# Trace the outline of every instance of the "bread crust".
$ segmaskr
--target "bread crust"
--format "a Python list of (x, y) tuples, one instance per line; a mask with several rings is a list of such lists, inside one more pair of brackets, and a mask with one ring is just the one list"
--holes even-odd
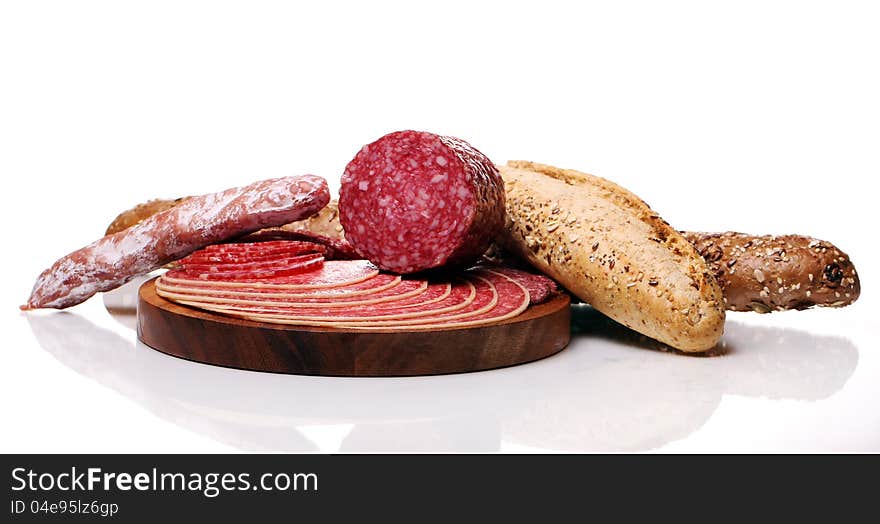
[(716, 233), (683, 232), (684, 237), (693, 244), (706, 261), (722, 288), (727, 309), (737, 311), (753, 311), (761, 313), (786, 310), (801, 310), (816, 306), (842, 307), (853, 303), (860, 295), (860, 282), (855, 268), (848, 255), (829, 242), (800, 235), (757, 236), (734, 232)]
[(500, 167), (507, 194), (507, 229), (502, 242), (510, 249), (556, 280), (574, 294), (614, 320), (677, 349), (690, 352), (705, 351), (715, 346), (722, 334), (725, 317), (722, 292), (707, 264), (691, 244), (636, 195), (607, 180), (584, 173), (526, 161), (512, 161)]

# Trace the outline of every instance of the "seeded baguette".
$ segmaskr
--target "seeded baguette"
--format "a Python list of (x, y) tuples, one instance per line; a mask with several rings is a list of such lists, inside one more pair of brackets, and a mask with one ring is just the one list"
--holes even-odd
[(696, 352), (711, 349), (722, 335), (725, 315), (721, 290), (707, 264), (688, 241), (631, 192), (604, 179), (583, 173), (525, 161), (513, 161), (499, 168), (505, 183), (507, 202), (507, 230), (502, 243), (601, 312), (632, 329), (682, 351)]
[(860, 296), (860, 283), (855, 267), (846, 254), (829, 242), (799, 235), (768, 236), (756, 236), (733, 232), (713, 233), (683, 232), (684, 237), (689, 240), (708, 263), (710, 268), (723, 290), (727, 310), (765, 313), (784, 310), (801, 310), (816, 306), (839, 307), (849, 305)]

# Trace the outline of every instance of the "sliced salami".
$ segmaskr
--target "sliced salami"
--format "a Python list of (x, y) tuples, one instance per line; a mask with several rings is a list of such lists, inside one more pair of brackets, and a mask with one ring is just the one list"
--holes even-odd
[(361, 256), (370, 260), (382, 269), (404, 274), (442, 267), (466, 267), (478, 259), (502, 230), (505, 210), (503, 182), (493, 163), (483, 154), (461, 139), (414, 131), (402, 131), (389, 134), (363, 147), (346, 168), (341, 180), (339, 214), (346, 238)]
[(319, 245), (317, 250), (305, 253), (291, 253), (284, 251), (276, 251), (258, 252), (253, 254), (231, 253), (221, 253), (207, 254), (199, 252), (184, 258), (176, 262), (174, 266), (179, 267), (197, 265), (231, 265), (245, 263), (262, 262), (271, 261), (299, 256), (303, 254), (322, 254), (322, 249)]
[(166, 287), (159, 288), (161, 296), (172, 300), (210, 303), (229, 306), (256, 306), (290, 308), (323, 307), (349, 308), (355, 306), (382, 304), (418, 296), (425, 302), (441, 300), (451, 293), (451, 285), (429, 285), (427, 281), (404, 281), (400, 285), (375, 293), (336, 297), (304, 297), (300, 294), (270, 293), (243, 293), (227, 290), (209, 294), (189, 293)]
[(239, 283), (261, 283), (268, 280), (285, 278), (316, 270), (323, 266), (324, 260), (322, 255), (312, 254), (277, 261), (230, 265), (212, 265), (204, 266), (196, 265), (183, 267), (179, 273), (187, 278), (198, 280), (212, 280), (228, 282), (233, 281)]
[(240, 238), (234, 242), (222, 243), (209, 245), (200, 250), (208, 253), (217, 252), (237, 252), (260, 251), (275, 248), (286, 250), (295, 249), (300, 246), (313, 247), (306, 244), (298, 244), (292, 240), (282, 239), (269, 240), (258, 242), (242, 242)]
[(268, 259), (280, 256), (294, 256), (312, 253), (326, 254), (327, 249), (323, 246), (313, 242), (288, 240), (281, 243), (273, 242), (268, 242), (256, 244), (250, 243), (220, 244), (212, 245), (191, 254), (178, 261), (178, 265), (184, 265), (188, 262), (229, 262), (252, 261), (263, 259)]
[[(295, 290), (324, 289), (350, 285), (364, 281), (378, 275), (379, 271), (372, 263), (363, 260), (353, 261), (326, 261), (320, 269), (306, 273), (286, 276), (266, 278), (258, 281), (251, 281), (243, 282), (234, 280), (212, 282), (211, 285), (216, 287), (239, 288)], [(173, 269), (162, 275), (161, 280), (167, 283), (179, 285), (198, 285), (201, 280), (192, 278), (181, 269)]]
[[(318, 253), (308, 253), (310, 254), (292, 256), (286, 255), (276, 255), (271, 258), (243, 261), (226, 261), (220, 262), (198, 261), (187, 261), (179, 264), (185, 273), (215, 273), (219, 274), (228, 273), (242, 273), (250, 270), (281, 269), (293, 266), (298, 266), (318, 259), (323, 264), (323, 256)], [(318, 266), (308, 266), (316, 270)]]
[(347, 323), (392, 321), (444, 314), (470, 310), (476, 302), (482, 308), (487, 296), (487, 289), (485, 285), (463, 280), (453, 284), (450, 292), (446, 295), (445, 286), (435, 286), (434, 292), (446, 296), (441, 300), (422, 300), (420, 296), (412, 297), (386, 304), (366, 306), (356, 306), (343, 309), (323, 306), (298, 308), (276, 307), (268, 305), (260, 306), (240, 306), (212, 304), (203, 302), (177, 301), (184, 304), (245, 318), (258, 317), (269, 319), (275, 319), (280, 323), (325, 322)]
[(451, 284), (413, 279), (398, 281), (397, 285), (370, 294), (311, 297), (304, 297), (295, 290), (268, 289), (261, 287), (236, 288), (217, 286), (215, 281), (203, 286), (198, 282), (166, 282), (165, 276), (160, 277), (157, 291), (161, 296), (182, 304), (244, 319), (282, 324), (335, 327), (359, 330), (379, 330), (397, 327), (412, 330), (445, 329), (480, 325), (513, 317), (519, 314), (529, 306), (530, 292), (515, 279), (501, 271), (475, 269), (463, 273), (463, 278)]
[(376, 293), (382, 293), (393, 289), (399, 286), (404, 282), (400, 276), (387, 274), (378, 274), (364, 280), (349, 284), (344, 284), (339, 286), (305, 289), (298, 287), (283, 286), (279, 287), (254, 287), (243, 284), (239, 286), (219, 285), (211, 281), (167, 279), (166, 275), (159, 278), (156, 282), (157, 289), (169, 293), (175, 293), (199, 296), (235, 297), (233, 296), (323, 300), (325, 299), (340, 300), (355, 299)]
[(528, 291), (531, 306), (545, 302), (553, 293), (559, 290), (557, 284), (551, 279), (543, 275), (532, 273), (522, 270), (504, 266), (494, 265), (482, 265), (478, 268), (490, 270), (497, 273), (500, 273), (514, 280)]
[(455, 311), (445, 311), (430, 315), (398, 315), (393, 318), (374, 318), (358, 320), (344, 320), (337, 318), (318, 320), (295, 319), (286, 315), (270, 314), (243, 314), (235, 312), (227, 313), (251, 320), (275, 323), (344, 328), (360, 331), (386, 330), (394, 328), (402, 328), (412, 331), (420, 331), (474, 327), (515, 317), (525, 311), (529, 304), (528, 291), (514, 280), (502, 274), (489, 271), (481, 272), (468, 276), (478, 290), (477, 296), (473, 302), (466, 307)]
[(289, 229), (285, 227), (280, 227), (261, 230), (239, 239), (240, 242), (252, 242), (261, 244), (267, 241), (287, 240), (320, 245), (326, 258), (330, 260), (353, 260), (361, 258), (351, 244), (343, 237), (332, 237), (302, 229)]
[(482, 312), (466, 317), (438, 319), (420, 327), (427, 329), (452, 325), (459, 327), (478, 325), (488, 322), (495, 322), (517, 316), (524, 311), (530, 305), (530, 298), (528, 290), (515, 279), (499, 272), (491, 271), (479, 271), (479, 278), (483, 278), (489, 281), (495, 288), (498, 298), (496, 305), (491, 310)]

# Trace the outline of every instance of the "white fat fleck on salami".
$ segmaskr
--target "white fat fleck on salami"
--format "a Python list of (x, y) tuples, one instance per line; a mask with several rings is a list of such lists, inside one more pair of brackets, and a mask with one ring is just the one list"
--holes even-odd
[[(383, 269), (400, 273), (410, 273), (442, 266), (464, 267), (477, 260), (502, 229), (504, 217), (504, 199), (503, 182), (494, 165), (481, 153), (460, 139), (413, 131), (401, 131), (384, 136), (359, 152), (346, 168), (340, 192), (339, 212), (341, 224), (349, 241), (357, 252)], [(421, 242), (420, 248), (413, 248), (416, 238)]]
[(102, 238), (58, 260), (38, 277), (30, 297), (22, 309), (70, 307), (82, 302), (98, 292), (114, 289), (132, 279), (180, 258), (201, 247), (267, 227), (278, 226), (308, 217), (317, 212), (330, 201), (329, 189), (324, 179), (311, 175), (266, 180), (216, 193), (188, 198), (178, 205), (148, 218), (126, 230)]

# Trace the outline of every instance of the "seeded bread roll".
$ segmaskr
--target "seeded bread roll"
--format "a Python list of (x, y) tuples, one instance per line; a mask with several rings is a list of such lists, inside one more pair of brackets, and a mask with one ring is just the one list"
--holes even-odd
[(724, 300), (728, 310), (767, 313), (773, 311), (806, 309), (815, 306), (839, 307), (849, 305), (857, 299), (860, 293), (860, 282), (854, 266), (847, 255), (829, 242), (799, 235), (767, 236), (754, 236), (736, 232), (716, 233), (683, 232), (684, 236), (691, 242), (706, 260), (724, 292)]
[(688, 241), (631, 192), (604, 179), (575, 171), (523, 161), (513, 161), (499, 168), (505, 183), (507, 202), (507, 230), (502, 242), (510, 249), (601, 312), (636, 331), (683, 351), (704, 351), (713, 347), (722, 335), (725, 315), (721, 290), (705, 261)]
[(281, 229), (294, 232), (301, 232), (324, 236), (333, 239), (343, 239), (345, 238), (342, 226), (339, 220), (338, 205), (338, 201), (334, 199), (319, 212), (315, 215), (306, 219), (281, 226)]

